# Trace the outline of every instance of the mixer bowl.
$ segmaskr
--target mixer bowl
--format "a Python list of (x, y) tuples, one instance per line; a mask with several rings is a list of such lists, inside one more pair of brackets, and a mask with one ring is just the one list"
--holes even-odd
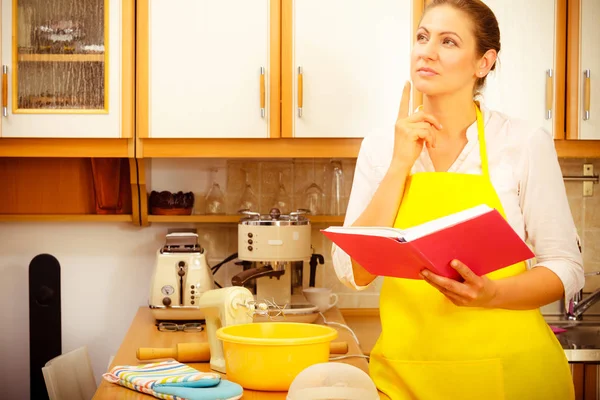
[(321, 325), (305, 323), (283, 322), (265, 322), (235, 325), (219, 328), (216, 333), (217, 338), (223, 341), (223, 347), (226, 369), (227, 379), (237, 383), (246, 389), (266, 391), (287, 391), (292, 382), (301, 371), (310, 366), (318, 363), (329, 362), (330, 342), (337, 338), (338, 334), (335, 329)]

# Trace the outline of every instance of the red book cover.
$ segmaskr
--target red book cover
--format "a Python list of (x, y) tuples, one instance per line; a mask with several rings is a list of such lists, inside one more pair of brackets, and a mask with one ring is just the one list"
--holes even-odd
[(496, 209), (492, 209), (482, 214), (411, 240), (404, 242), (395, 237), (376, 236), (356, 233), (343, 233), (343, 228), (336, 231), (321, 230), (327, 237), (373, 275), (413, 279), (422, 279), (419, 275), (420, 270), (427, 269), (439, 275), (455, 279), (461, 279), (460, 275), (448, 264), (454, 259), (460, 260), (475, 273), (480, 276), (534, 257), (534, 254)]

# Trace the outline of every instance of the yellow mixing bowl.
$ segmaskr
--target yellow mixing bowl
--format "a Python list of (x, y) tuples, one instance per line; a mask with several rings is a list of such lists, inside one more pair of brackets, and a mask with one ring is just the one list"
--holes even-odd
[(223, 341), (223, 346), (227, 379), (237, 383), (246, 389), (268, 391), (287, 391), (295, 377), (304, 369), (315, 364), (329, 361), (330, 344), (338, 335), (336, 330), (327, 326), (304, 323), (282, 322), (263, 322), (229, 326), (218, 329), (216, 333), (217, 338)]

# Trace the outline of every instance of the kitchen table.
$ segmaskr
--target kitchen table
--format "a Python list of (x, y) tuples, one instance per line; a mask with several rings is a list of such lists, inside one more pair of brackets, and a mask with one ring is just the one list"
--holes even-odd
[[(117, 365), (139, 365), (154, 361), (139, 361), (136, 357), (136, 350), (140, 347), (161, 347), (170, 348), (175, 347), (177, 343), (188, 342), (207, 342), (206, 330), (199, 333), (173, 332), (161, 332), (157, 330), (154, 319), (148, 307), (140, 307), (110, 367), (111, 368)], [(155, 397), (134, 391), (118, 385), (107, 382), (103, 379), (92, 400), (116, 399), (129, 400), (147, 400)], [(277, 392), (255, 391), (244, 389), (243, 400), (285, 400), (287, 392)], [(348, 355), (361, 353), (358, 345), (348, 330), (340, 327), (332, 326), (340, 333), (335, 341), (346, 341), (348, 345)], [(343, 362), (357, 367), (368, 373), (368, 363), (365, 358), (353, 357), (340, 360), (335, 362)], [(346, 323), (336, 306), (323, 314), (328, 322)], [(208, 362), (202, 363), (188, 363), (194, 368), (203, 372), (212, 372)], [(390, 400), (385, 394), (380, 393), (381, 400)], [(320, 317), (315, 323), (324, 323)], [(221, 374), (225, 379), (227, 375)]]

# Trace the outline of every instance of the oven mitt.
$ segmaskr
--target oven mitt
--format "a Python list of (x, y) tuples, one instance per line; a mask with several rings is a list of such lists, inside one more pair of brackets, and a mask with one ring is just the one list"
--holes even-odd
[[(136, 366), (116, 366), (108, 373), (103, 374), (103, 378), (112, 383), (118, 384), (133, 390), (152, 395), (157, 398), (169, 400), (181, 400), (185, 399), (196, 400), (232, 400), (240, 398), (243, 391), (241, 386), (228, 381), (222, 381), (219, 374), (200, 372), (195, 369), (176, 361), (166, 361)], [(220, 397), (219, 390), (227, 395), (233, 392), (234, 388), (238, 390), (236, 396)], [(228, 382), (221, 387), (221, 382)], [(179, 397), (184, 393), (186, 397)], [(176, 390), (185, 390), (180, 393)]]
[(175, 399), (198, 400), (236, 400), (242, 398), (243, 390), (240, 385), (230, 381), (222, 379), (216, 386), (199, 388), (179, 387), (156, 385), (154, 389), (155, 391), (165, 395), (172, 395)]

